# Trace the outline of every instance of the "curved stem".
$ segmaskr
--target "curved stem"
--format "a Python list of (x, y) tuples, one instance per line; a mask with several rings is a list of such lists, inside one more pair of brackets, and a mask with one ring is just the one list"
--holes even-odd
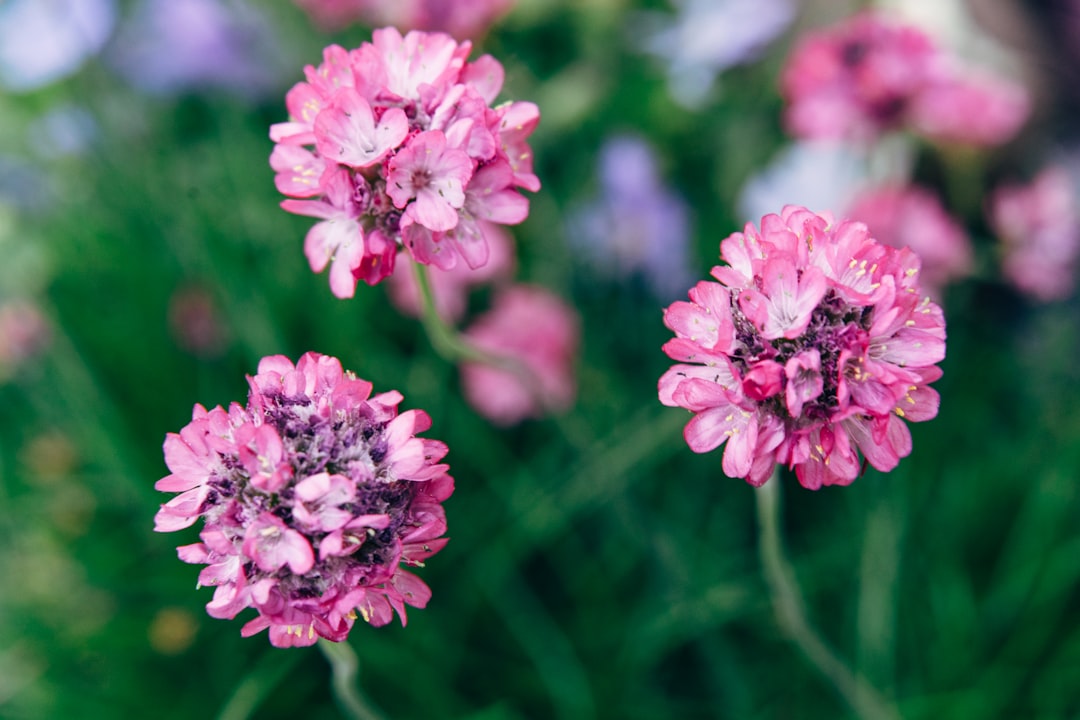
[(547, 402), (537, 377), (528, 367), (518, 360), (506, 356), (488, 352), (470, 343), (441, 317), (436, 307), (427, 266), (413, 261), (414, 274), (421, 300), (421, 321), (437, 353), (449, 362), (468, 362), (484, 364), (512, 373), (524, 384), (540, 408), (547, 408)]
[(299, 652), (284, 653), (272, 651), (265, 653), (248, 675), (235, 688), (232, 694), (217, 716), (217, 720), (248, 720), (265, 700), (270, 693), (291, 670), (304, 654)]
[(471, 345), (441, 317), (436, 308), (431, 284), (426, 265), (413, 261), (414, 274), (421, 300), (421, 321), (436, 351), (449, 362), (466, 361), (476, 362), (503, 367), (506, 363), (505, 359), (485, 352)]
[(339, 705), (349, 720), (383, 720), (383, 715), (369, 705), (358, 689), (357, 681), (359, 665), (356, 653), (346, 641), (334, 642), (320, 638), (317, 644), (332, 667), (332, 687)]
[(847, 666), (824, 641), (808, 621), (805, 604), (793, 570), (784, 553), (780, 531), (780, 488), (779, 473), (775, 472), (770, 480), (755, 491), (760, 529), (760, 553), (764, 574), (770, 589), (778, 623), (790, 641), (798, 647), (813, 666), (829, 681), (857, 715), (872, 720), (897, 720), (900, 716), (896, 709), (874, 688)]

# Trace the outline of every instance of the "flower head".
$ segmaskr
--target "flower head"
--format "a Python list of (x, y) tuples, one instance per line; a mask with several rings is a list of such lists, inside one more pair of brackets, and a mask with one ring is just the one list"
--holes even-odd
[(309, 13), (313, 20), (324, 27), (335, 29), (359, 20), (367, 25), (393, 25), (397, 28), (445, 32), (457, 38), (475, 38), (483, 33), (490, 25), (511, 8), (515, 0), (296, 0), (297, 4)]
[(575, 312), (562, 301), (547, 291), (537, 287), (517, 285), (498, 292), (490, 311), (476, 320), (465, 332), (465, 336), (477, 348), (520, 363), (532, 382), (507, 369), (479, 363), (466, 363), (461, 366), (463, 390), (466, 399), (477, 411), (497, 424), (507, 426), (552, 410), (564, 409), (572, 404), (577, 392), (572, 366), (579, 340), (579, 321)]
[(916, 27), (894, 22), (877, 13), (863, 12), (831, 28), (803, 36), (788, 60), (781, 79), (782, 91), (789, 104), (786, 113), (786, 125), (795, 136), (806, 138), (851, 138), (868, 139), (903, 124), (910, 101), (928, 81), (941, 54), (929, 37)]
[(942, 49), (920, 28), (893, 19), (881, 12), (864, 11), (830, 28), (803, 36), (788, 59), (781, 80), (781, 90), (788, 103), (784, 120), (790, 133), (801, 138), (842, 138), (869, 141), (888, 131), (907, 128), (941, 142), (957, 142), (977, 146), (1000, 144), (1011, 138), (1029, 115), (1030, 103), (1026, 90), (1008, 80), (967, 68)]
[(479, 223), (516, 224), (527, 218), (529, 205), (519, 188), (535, 191), (540, 185), (532, 171), (531, 150), (526, 141), (539, 119), (532, 103), (509, 103), (492, 107), (503, 81), (503, 67), (489, 55), (467, 63), (472, 44), (455, 42), (449, 35), (414, 31), (403, 36), (392, 27), (374, 31), (372, 42), (350, 51), (334, 45), (325, 49), (321, 66), (305, 68), (306, 80), (293, 87), (285, 97), (291, 120), (272, 126), (270, 136), (277, 144), (270, 159), (278, 189), (290, 198), (281, 203), (286, 211), (320, 218), (305, 242), (305, 251), (315, 273), (330, 265), (330, 287), (337, 297), (352, 297), (359, 279), (373, 285), (392, 274), (396, 252), (403, 246), (415, 261), (448, 270), (461, 262), (475, 269), (487, 263), (489, 248)]
[(250, 392), (247, 406), (194, 408), (192, 421), (177, 434), (169, 433), (163, 447), (170, 474), (156, 483), (157, 490), (181, 493), (162, 506), (155, 518), (155, 531), (175, 531), (204, 519), (200, 542), (178, 548), (182, 561), (205, 565), (198, 583), (217, 587), (207, 612), (217, 618), (231, 618), (250, 606), (259, 614), (241, 629), (245, 637), (266, 628), (274, 646), (311, 645), (317, 637), (343, 641), (358, 615), (375, 626), (387, 624), (396, 612), (404, 625), (406, 605), (423, 608), (431, 594), (426, 585), (401, 565), (416, 565), (445, 546), (445, 517), (441, 503), (453, 492), (453, 481), (440, 461), (448, 449), (440, 442), (414, 437), (431, 426), (429, 417), (420, 410), (397, 412), (402, 396), (394, 391), (371, 396), (372, 385), (344, 371), (335, 358), (308, 353), (295, 364), (280, 355), (263, 358), (254, 377), (249, 377)]
[(1045, 168), (1031, 183), (1003, 185), (994, 192), (989, 200), (988, 209), (991, 224), (1003, 243), (1003, 272), (1007, 280), (1022, 292), (1044, 302), (1059, 300), (1069, 296), (1076, 284), (1075, 272), (1080, 255), (1080, 216), (1076, 202), (1077, 191), (1067, 170), (1060, 166)]
[(568, 237), (575, 253), (585, 260), (596, 275), (624, 279), (641, 276), (656, 296), (669, 300), (681, 294), (690, 277), (689, 262), (690, 228), (689, 210), (686, 201), (663, 183), (653, 149), (642, 139), (632, 136), (617, 136), (604, 143), (598, 158), (600, 197), (570, 216), (568, 223)]
[(921, 421), (936, 416), (939, 396), (927, 385), (942, 374), (937, 364), (945, 354), (945, 327), (940, 307), (919, 293), (919, 259), (908, 249), (895, 249), (876, 242), (862, 223), (834, 220), (797, 206), (786, 206), (779, 215), (764, 216), (760, 230), (752, 224), (721, 242), (721, 258), (728, 264), (712, 268), (716, 282), (702, 281), (689, 291), (689, 302), (675, 302), (665, 310), (665, 323), (676, 335), (663, 349), (677, 363), (660, 378), (658, 389), (662, 404), (683, 407), (695, 413), (683, 433), (692, 450), (704, 453), (724, 444), (723, 471), (758, 486), (766, 481), (777, 462), (794, 468), (801, 483), (808, 488), (851, 483), (860, 472), (859, 453), (878, 470), (889, 471), (911, 450), (911, 439), (904, 420)]

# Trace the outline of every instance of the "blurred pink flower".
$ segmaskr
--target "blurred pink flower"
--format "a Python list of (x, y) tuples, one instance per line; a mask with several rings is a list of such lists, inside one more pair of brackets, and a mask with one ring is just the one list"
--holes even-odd
[[(515, 264), (513, 241), (509, 234), (498, 225), (482, 222), (478, 226), (484, 234), (490, 252), (488, 262), (480, 268), (473, 269), (461, 262), (450, 270), (430, 269), (429, 277), (436, 310), (444, 320), (455, 322), (462, 318), (467, 308), (467, 295), (470, 288), (512, 276)], [(406, 258), (395, 265), (394, 271), (388, 280), (388, 289), (390, 300), (401, 312), (416, 317), (421, 315), (421, 303), (412, 261)]]
[(475, 270), (488, 262), (489, 247), (479, 223), (517, 224), (527, 217), (530, 204), (518, 189), (537, 190), (540, 182), (532, 172), (532, 153), (526, 141), (539, 120), (538, 109), (531, 103), (507, 103), (491, 107), (503, 84), (503, 67), (487, 54), (469, 64), (470, 42), (457, 43), (447, 34), (412, 32), (404, 36), (392, 27), (374, 31), (372, 42), (349, 52), (337, 45), (326, 48), (322, 65), (305, 67), (306, 82), (297, 83), (285, 97), (291, 120), (273, 125), (269, 135), (277, 144), (270, 159), (278, 189), (291, 198), (281, 202), (285, 210), (322, 219), (307, 236), (304, 249), (315, 273), (330, 265), (330, 286), (336, 297), (352, 297), (359, 279), (374, 285), (392, 273), (397, 250), (404, 246), (414, 261), (448, 270), (463, 262)]
[(800, 483), (808, 488), (851, 483), (860, 473), (859, 453), (878, 470), (889, 471), (911, 451), (911, 438), (904, 420), (925, 421), (937, 415), (939, 395), (927, 385), (942, 375), (937, 364), (945, 355), (945, 328), (941, 308), (919, 293), (919, 259), (908, 249), (896, 249), (875, 242), (863, 223), (833, 220), (796, 206), (786, 206), (779, 215), (763, 216), (760, 231), (752, 224), (721, 242), (721, 257), (727, 264), (711, 270), (716, 282), (702, 281), (689, 291), (690, 302), (675, 302), (665, 312), (665, 323), (676, 335), (663, 349), (677, 363), (661, 377), (657, 388), (662, 404), (689, 409), (694, 415), (685, 428), (685, 439), (694, 452), (708, 452), (726, 443), (722, 464), (724, 473), (759, 486), (768, 480), (777, 462), (795, 469)]
[(781, 76), (781, 91), (787, 102), (785, 121), (788, 131), (799, 138), (841, 138), (868, 141), (889, 130), (910, 129), (939, 141), (983, 146), (1004, 143), (1014, 135), (1030, 113), (1030, 100), (1024, 88), (1007, 80), (961, 67), (920, 29), (874, 11), (864, 11), (832, 27), (803, 36), (791, 54)]
[(1050, 167), (1043, 170), (1029, 185), (1005, 185), (992, 194), (987, 208), (991, 224), (1003, 243), (1003, 274), (1016, 288), (1040, 301), (1049, 302), (1067, 297), (1074, 289), (1078, 257), (1080, 253), (1080, 214), (1077, 210), (1077, 191), (1067, 171), (1060, 167)]
[(830, 28), (806, 34), (798, 41), (785, 66), (781, 78), (781, 91), (788, 103), (785, 118), (788, 131), (800, 138), (843, 138), (872, 139), (882, 132), (902, 126), (910, 102), (931, 76), (939, 59), (938, 50), (927, 35), (915, 27), (896, 23), (877, 13), (864, 11)]
[(513, 6), (515, 0), (296, 0), (297, 4), (309, 14), (316, 23), (328, 29), (336, 29), (357, 21), (370, 26), (393, 26), (403, 31), (412, 30), (438, 31), (445, 32), (459, 39), (473, 39), (485, 33), (489, 27)]
[(314, 644), (317, 637), (344, 641), (358, 615), (376, 627), (388, 623), (396, 612), (404, 625), (406, 604), (423, 609), (431, 594), (427, 586), (401, 566), (418, 566), (446, 545), (443, 503), (453, 491), (453, 481), (440, 461), (448, 450), (442, 442), (414, 437), (430, 427), (429, 416), (419, 409), (398, 413), (402, 395), (394, 391), (371, 396), (372, 384), (344, 371), (335, 358), (308, 353), (295, 364), (280, 355), (263, 358), (254, 377), (249, 377), (250, 393), (246, 407), (233, 402), (229, 408), (194, 406), (192, 421), (177, 434), (169, 433), (163, 447), (170, 474), (156, 483), (157, 490), (179, 493), (156, 513), (155, 530), (164, 532), (185, 529), (202, 517), (201, 542), (177, 548), (182, 561), (205, 565), (198, 583), (216, 587), (207, 609), (210, 616), (230, 619), (249, 606), (259, 613), (241, 631), (245, 637), (268, 628), (271, 644), (282, 647)]
[(915, 131), (939, 142), (986, 146), (1000, 145), (1012, 139), (1029, 117), (1031, 110), (1031, 100), (1027, 91), (1019, 85), (989, 74), (955, 71), (934, 79), (913, 101), (911, 112), (911, 122)]
[(48, 322), (37, 305), (27, 300), (10, 300), (0, 304), (0, 377), (7, 374), (42, 351), (49, 343), (51, 334)]
[(206, 289), (196, 286), (189, 286), (177, 290), (170, 299), (168, 311), (169, 328), (178, 345), (183, 349), (197, 356), (209, 358), (220, 356), (224, 351), (229, 339), (229, 332), (225, 324), (221, 311), (213, 297)]
[(538, 417), (547, 412), (565, 409), (573, 403), (576, 393), (573, 365), (579, 342), (579, 319), (576, 312), (561, 300), (542, 288), (518, 284), (499, 292), (490, 311), (476, 320), (464, 334), (473, 345), (492, 354), (518, 362), (532, 375), (532, 384), (509, 370), (478, 363), (462, 363), (461, 374), (465, 398), (477, 411), (498, 425), (509, 426), (529, 417)]
[(949, 282), (963, 277), (972, 271), (973, 253), (970, 241), (963, 227), (945, 211), (937, 197), (927, 190), (913, 186), (902, 187), (892, 185), (864, 191), (844, 213), (849, 218), (865, 223), (876, 240), (896, 248), (909, 247), (921, 260), (921, 286), (936, 300), (940, 300), (942, 290)]

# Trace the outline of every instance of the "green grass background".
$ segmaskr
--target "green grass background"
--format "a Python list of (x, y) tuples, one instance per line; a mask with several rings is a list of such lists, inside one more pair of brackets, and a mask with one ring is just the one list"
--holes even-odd
[[(452, 542), (420, 572), (435, 594), (427, 610), (411, 612), (407, 628), (356, 626), (349, 639), (360, 658), (362, 690), (390, 717), (507, 720), (531, 718), (840, 718), (850, 710), (778, 630), (758, 561), (753, 488), (722, 476), (719, 453), (695, 456), (680, 437), (687, 414), (658, 404), (655, 381), (667, 366), (660, 303), (635, 287), (592, 279), (568, 251), (563, 219), (569, 207), (596, 194), (595, 155), (606, 136), (637, 131), (659, 149), (664, 177), (693, 205), (695, 265), (704, 278), (724, 236), (740, 228), (733, 201), (742, 182), (784, 144), (775, 78), (792, 36), (784, 35), (760, 61), (724, 74), (721, 90), (696, 112), (672, 103), (659, 65), (637, 53), (624, 21), (634, 7), (612, 2), (525, 3), (480, 45), (508, 67), (504, 97), (536, 101), (544, 115), (533, 142), (542, 189), (517, 237), (520, 279), (546, 286), (574, 304), (583, 317), (578, 403), (559, 417), (497, 431), (462, 402), (456, 369), (434, 354), (417, 321), (399, 315), (381, 287), (360, 287), (354, 300), (338, 301), (304, 261), (301, 239), (312, 221), (281, 212), (269, 165), (267, 127), (285, 118), (284, 92), (331, 39), (353, 48), (370, 36), (364, 28), (320, 35), (293, 6), (278, 1), (270, 10), (298, 64), (263, 104), (216, 92), (165, 98), (139, 96), (93, 61), (75, 77), (35, 93), (0, 97), (1, 150), (27, 158), (50, 184), (38, 209), (19, 211), (2, 244), (2, 293), (20, 286), (27, 261), (47, 268), (37, 292), (53, 326), (50, 347), (0, 387), (0, 718), (337, 718), (325, 661), (315, 648), (280, 650), (204, 613), (211, 589), (194, 589), (197, 569), (177, 560), (174, 546), (195, 541), (197, 531), (154, 534), (164, 435), (186, 424), (193, 403), (222, 404), (246, 398), (245, 377), (265, 354), (329, 353), (380, 389), (398, 389), (435, 421), (427, 435), (448, 442), (457, 491), (446, 504)], [(784, 476), (786, 542), (813, 620), (838, 653), (913, 718), (1080, 718), (1080, 547), (1080, 377), (1076, 299), (1042, 307), (1027, 302), (997, 280), (980, 202), (995, 178), (1026, 167), (1051, 130), (1037, 122), (1012, 146), (987, 155), (949, 206), (971, 230), (982, 262), (980, 277), (950, 288), (945, 299), (949, 338), (939, 418), (913, 427), (914, 453), (889, 475), (870, 470), (850, 487), (808, 492)], [(219, 307), (229, 338), (221, 356), (202, 359), (182, 350), (168, 329), (168, 305), (173, 292), (192, 285), (205, 289)], [(62, 101), (84, 107), (98, 122), (97, 141), (81, 156), (43, 160), (25, 140), (41, 112)], [(958, 161), (923, 147), (919, 179), (946, 189)]]

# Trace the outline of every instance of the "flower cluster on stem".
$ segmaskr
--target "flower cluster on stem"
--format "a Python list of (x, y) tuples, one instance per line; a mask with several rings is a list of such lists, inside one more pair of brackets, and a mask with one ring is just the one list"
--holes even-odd
[(394, 391), (371, 396), (372, 384), (345, 372), (337, 359), (308, 352), (295, 365), (283, 356), (264, 357), (251, 378), (248, 404), (208, 410), (196, 404), (190, 424), (167, 437), (163, 450), (171, 474), (158, 481), (157, 490), (181, 493), (162, 506), (155, 518), (156, 531), (178, 531), (204, 519), (200, 542), (177, 549), (183, 561), (205, 565), (198, 583), (217, 588), (206, 610), (215, 618), (232, 618), (249, 606), (259, 613), (241, 629), (245, 637), (268, 628), (271, 643), (281, 647), (313, 644), (319, 636), (336, 642), (345, 639), (358, 615), (374, 626), (387, 624), (396, 612), (404, 625), (406, 605), (423, 608), (432, 594), (425, 584), (401, 566), (417, 566), (445, 545), (445, 515), (441, 504), (453, 492), (453, 481), (440, 461), (448, 450), (442, 442), (414, 437), (431, 426), (427, 414), (416, 409), (398, 413), (402, 395)]
[(351, 297), (359, 280), (374, 285), (392, 273), (397, 252), (403, 246), (415, 261), (447, 270), (462, 262), (475, 269), (488, 262), (489, 248), (480, 223), (516, 224), (528, 217), (529, 203), (518, 189), (539, 190), (527, 139), (540, 119), (536, 105), (523, 101), (490, 106), (501, 90), (505, 70), (488, 54), (467, 63), (471, 42), (458, 43), (447, 34), (413, 31), (403, 36), (392, 27), (374, 31), (372, 41), (350, 51), (336, 45), (326, 48), (322, 65), (305, 67), (306, 81), (296, 84), (285, 97), (291, 120), (271, 126), (270, 137), (277, 143), (270, 158), (279, 191), (290, 197), (280, 205), (287, 211), (320, 219), (305, 237), (305, 254), (315, 273), (330, 265), (330, 286), (336, 297)]
[(781, 91), (788, 103), (784, 121), (790, 133), (801, 138), (839, 138), (871, 141), (887, 131), (906, 129), (940, 142), (984, 146), (998, 145), (1011, 139), (1030, 115), (1030, 97), (1023, 87), (987, 72), (964, 66), (942, 49), (924, 31), (877, 11), (864, 11), (828, 28), (802, 36), (787, 62), (781, 77)]
[(675, 302), (665, 310), (664, 321), (677, 336), (663, 346), (666, 354), (678, 362), (659, 379), (659, 398), (665, 405), (683, 407), (695, 413), (683, 433), (692, 450), (704, 453), (724, 444), (723, 471), (758, 486), (768, 479), (776, 462), (794, 468), (801, 484), (809, 488), (850, 483), (860, 474), (859, 452), (875, 469), (890, 471), (912, 448), (906, 421), (923, 421), (936, 416), (940, 397), (928, 385), (941, 376), (938, 364), (945, 354), (945, 327), (942, 309), (919, 291), (920, 260), (908, 249), (896, 249), (876, 242), (862, 222), (840, 221), (789, 205), (778, 214), (764, 216), (759, 230), (752, 224), (721, 242), (722, 265), (711, 270), (716, 282), (702, 281), (689, 291), (689, 302)]

